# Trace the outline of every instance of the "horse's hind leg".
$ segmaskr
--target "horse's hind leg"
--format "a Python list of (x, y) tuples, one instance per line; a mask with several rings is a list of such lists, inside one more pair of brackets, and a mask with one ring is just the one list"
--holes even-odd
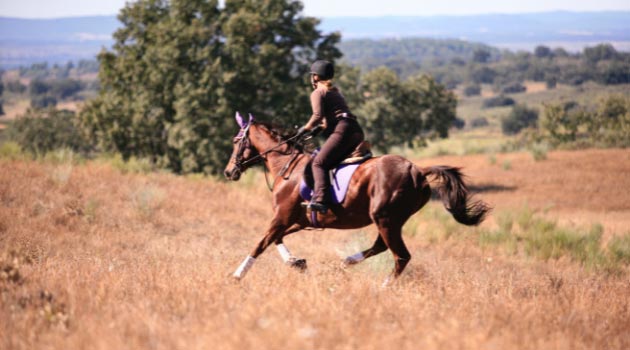
[(372, 247), (356, 254), (349, 256), (345, 258), (344, 263), (347, 266), (356, 264), (364, 260), (373, 256), (381, 253), (387, 249), (387, 247), (384, 241), (382, 236), (379, 234)]
[(390, 282), (392, 278), (397, 278), (404, 270), (411, 258), (411, 256), (402, 238), (402, 225), (392, 221), (388, 218), (379, 218), (377, 224), (380, 234), (388, 248), (392, 251), (395, 262), (395, 267), (390, 276), (385, 281), (384, 285), (386, 285)]

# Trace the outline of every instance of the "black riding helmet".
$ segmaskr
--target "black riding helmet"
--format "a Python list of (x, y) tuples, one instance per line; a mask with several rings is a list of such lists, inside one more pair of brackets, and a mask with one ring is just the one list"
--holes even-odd
[(332, 63), (328, 61), (322, 60), (317, 60), (311, 65), (310, 74), (317, 74), (321, 80), (331, 80), (334, 76), (334, 67)]

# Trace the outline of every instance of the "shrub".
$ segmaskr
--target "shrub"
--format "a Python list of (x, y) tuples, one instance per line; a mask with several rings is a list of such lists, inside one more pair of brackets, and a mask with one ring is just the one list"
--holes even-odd
[(544, 260), (555, 259), (566, 256), (579, 263), (588, 267), (608, 269), (615, 269), (621, 265), (630, 263), (630, 235), (614, 238), (609, 244), (606, 250), (602, 249), (601, 242), (603, 227), (599, 224), (593, 225), (590, 229), (562, 227), (555, 221), (537, 217), (533, 211), (526, 207), (516, 213), (502, 214), (497, 215), (498, 229), (491, 231), (481, 231), (479, 237), (479, 243), (481, 247), (493, 246), (502, 246), (510, 253), (514, 253), (520, 250), (524, 251), (527, 255), (539, 258)]
[(527, 90), (525, 86), (520, 83), (516, 82), (516, 83), (509, 84), (501, 88), (501, 92), (505, 94), (519, 93), (524, 92)]
[(31, 106), (32, 108), (41, 109), (51, 107), (55, 107), (57, 104), (57, 99), (54, 97), (48, 94), (43, 94), (45, 95), (41, 95), (33, 96), (31, 99)]
[(90, 148), (90, 144), (82, 135), (74, 124), (75, 118), (75, 114), (69, 111), (52, 109), (40, 110), (29, 109), (24, 116), (18, 118), (11, 124), (7, 130), (9, 138), (19, 144), (23, 150), (38, 154), (43, 154), (57, 149), (68, 148), (77, 152), (87, 152)]
[(469, 85), (465, 87), (463, 92), (465, 96), (471, 97), (469, 96), (477, 96), (481, 94), (481, 86), (477, 84), (473, 84), (475, 85)]
[(608, 247), (609, 256), (612, 261), (616, 263), (622, 262), (620, 263), (630, 264), (630, 233), (622, 236), (616, 236), (609, 242)]
[(10, 160), (18, 159), (23, 157), (22, 149), (21, 149), (20, 145), (15, 142), (4, 142), (0, 144), (0, 158), (3, 159), (12, 159)]
[(456, 129), (460, 129), (460, 130), (464, 128), (466, 124), (465, 120), (457, 117), (453, 120), (452, 124)]
[(470, 124), (472, 128), (484, 127), (489, 125), (489, 124), (488, 120), (484, 117), (479, 117), (473, 119)]
[(515, 104), (515, 101), (511, 98), (504, 95), (500, 95), (498, 96), (486, 99), (483, 103), (483, 107), (486, 108), (492, 108), (497, 107), (510, 106)]
[(18, 80), (7, 81), (6, 87), (9, 92), (19, 94), (26, 92), (27, 86), (23, 84)]
[(548, 145), (544, 143), (536, 143), (531, 146), (530, 151), (534, 160), (537, 161), (547, 160), (547, 153), (549, 149)]
[(510, 114), (501, 121), (503, 133), (507, 135), (513, 135), (519, 133), (523, 129), (530, 127), (536, 127), (538, 120), (538, 111), (534, 109), (531, 109), (524, 105), (515, 105)]

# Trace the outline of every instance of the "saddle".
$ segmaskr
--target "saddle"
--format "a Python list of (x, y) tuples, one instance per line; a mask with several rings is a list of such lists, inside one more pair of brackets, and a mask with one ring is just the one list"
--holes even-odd
[(367, 141), (362, 141), (345, 160), (344, 160), (339, 164), (351, 164), (357, 162), (361, 162), (367, 159), (372, 157), (371, 148), (371, 144)]
[[(362, 141), (349, 156), (345, 159), (336, 167), (330, 171), (331, 186), (330, 187), (331, 194), (330, 198), (336, 203), (342, 203), (345, 197), (352, 176), (355, 170), (364, 162), (372, 157), (371, 146), (368, 141)], [(312, 154), (311, 159), (305, 168), (302, 181), (300, 185), (300, 194), (305, 201), (310, 201), (313, 194), (314, 180), (312, 172), (312, 160), (317, 154), (317, 150)]]

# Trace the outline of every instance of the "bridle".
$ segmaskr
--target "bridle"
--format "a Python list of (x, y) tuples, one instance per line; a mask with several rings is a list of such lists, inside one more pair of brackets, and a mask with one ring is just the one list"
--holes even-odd
[[(243, 155), (246, 149), (251, 149), (251, 142), (249, 138), (249, 130), (252, 123), (250, 122), (244, 127), (234, 139), (234, 143), (238, 142), (238, 146), (236, 154), (233, 157), (236, 170), (242, 173), (250, 166), (266, 160), (266, 155), (277, 150), (281, 146), (293, 141), (299, 140), (303, 137), (300, 135), (296, 135), (280, 142), (276, 145), (248, 159), (243, 161)], [(287, 181), (288, 177), (283, 177), (290, 166), (301, 153), (302, 152), (290, 152), (285, 155), (293, 154), (293, 155), (280, 171), (271, 184), (269, 182), (267, 178), (268, 169), (264, 165), (265, 177), (269, 189), (271, 192), (278, 178), (281, 177)]]

